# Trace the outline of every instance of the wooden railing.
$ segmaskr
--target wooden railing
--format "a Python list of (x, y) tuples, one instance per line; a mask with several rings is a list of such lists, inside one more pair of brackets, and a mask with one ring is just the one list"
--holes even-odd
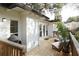
[(79, 44), (75, 37), (74, 38), (74, 34), (73, 36), (71, 32), (70, 33), (70, 44), (72, 56), (79, 56)]
[(0, 39), (0, 56), (21, 56), (25, 55), (25, 46), (17, 43), (15, 43), (5, 39)]

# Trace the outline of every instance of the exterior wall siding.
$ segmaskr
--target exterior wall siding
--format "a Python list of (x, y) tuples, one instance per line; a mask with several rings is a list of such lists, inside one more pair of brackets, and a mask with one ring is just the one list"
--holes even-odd
[[(46, 37), (46, 33), (45, 32), (45, 37), (42, 33), (43, 36), (41, 37), (40, 37), (39, 30), (40, 30), (39, 27), (40, 24), (48, 26), (49, 23), (44, 20), (44, 18), (38, 15), (37, 15), (30, 11), (27, 11), (23, 14), (15, 11), (11, 9), (9, 10), (5, 8), (0, 7), (0, 37), (5, 37), (7, 39), (10, 35), (10, 20), (17, 20), (18, 22), (18, 35), (19, 39), (23, 42), (21, 43), (26, 46), (27, 50), (28, 51), (29, 51), (33, 48), (39, 45), (39, 42), (40, 38), (42, 38)], [(8, 20), (6, 22), (2, 22), (2, 18), (6, 18)]]
[[(20, 18), (19, 19), (19, 14), (17, 12), (10, 10), (9, 10), (5, 8), (0, 7), (0, 37), (5, 38), (7, 39), (10, 35), (10, 20), (19, 20)], [(2, 18), (6, 18), (6, 21), (4, 22), (3, 23)]]

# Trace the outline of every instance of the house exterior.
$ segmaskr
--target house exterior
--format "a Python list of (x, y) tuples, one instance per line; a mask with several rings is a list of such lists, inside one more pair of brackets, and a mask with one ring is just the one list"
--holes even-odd
[[(51, 23), (47, 21), (49, 18), (41, 14), (40, 14), (37, 12), (28, 7), (26, 7), (26, 5), (23, 9), (22, 5), (25, 6), (23, 4), (21, 5), (20, 3), (18, 6), (10, 8), (2, 6), (0, 6), (0, 37), (6, 39), (8, 39), (9, 38), (11, 34), (17, 34), (20, 41), (21, 39), (22, 43), (22, 44), (26, 46), (26, 50), (29, 51), (33, 48), (39, 45), (39, 40), (41, 40), (50, 36), (51, 36), (52, 32), (52, 27), (53, 27)], [(10, 7), (13, 6), (12, 4)]]

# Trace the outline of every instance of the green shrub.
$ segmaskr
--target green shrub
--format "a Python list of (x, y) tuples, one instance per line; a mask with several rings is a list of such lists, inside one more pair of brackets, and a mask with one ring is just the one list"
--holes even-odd
[(79, 31), (77, 31), (76, 33), (75, 31), (75, 36), (78, 42), (79, 42)]
[(63, 39), (69, 38), (68, 37), (69, 33), (67, 28), (66, 28), (62, 22), (57, 22), (57, 26), (59, 34), (61, 35)]

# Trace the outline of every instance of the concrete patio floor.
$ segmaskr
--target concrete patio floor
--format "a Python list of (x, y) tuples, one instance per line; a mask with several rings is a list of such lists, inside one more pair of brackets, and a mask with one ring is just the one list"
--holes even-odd
[(60, 52), (58, 52), (53, 49), (52, 50), (52, 45), (50, 44), (54, 42), (53, 39), (54, 38), (51, 38), (47, 40), (43, 40), (39, 41), (39, 46), (38, 46), (30, 51), (26, 53), (28, 54), (25, 55), (30, 56), (61, 56), (63, 54)]

